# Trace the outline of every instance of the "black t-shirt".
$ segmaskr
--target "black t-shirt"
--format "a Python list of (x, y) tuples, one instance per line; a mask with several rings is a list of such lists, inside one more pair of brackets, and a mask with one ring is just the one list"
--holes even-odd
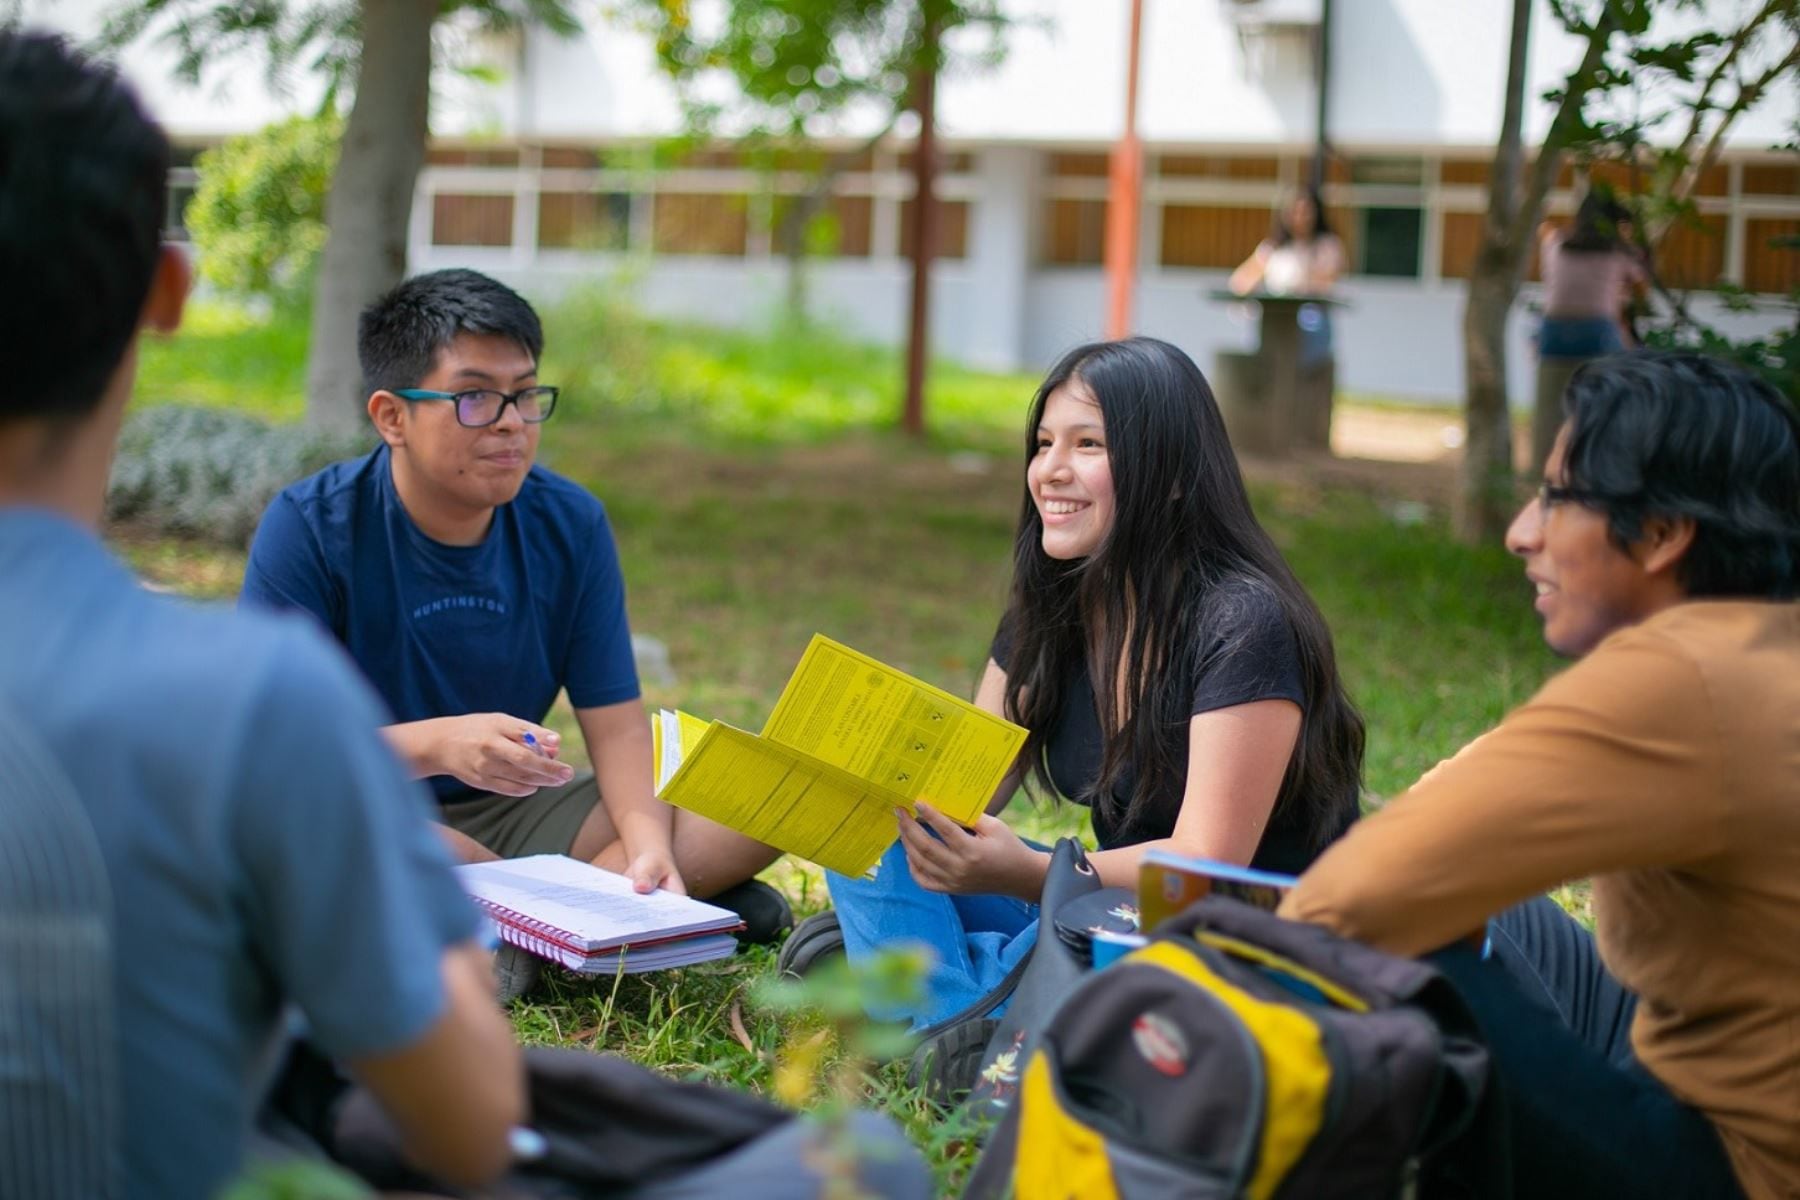
[[(1305, 719), (1306, 702), (1295, 634), (1277, 596), (1265, 586), (1247, 580), (1227, 583), (1213, 611), (1228, 618), (1229, 630), (1212, 635), (1213, 645), (1206, 654), (1183, 658), (1183, 669), (1197, 673), (1182, 689), (1192, 695), (1192, 715), (1262, 700), (1286, 699), (1301, 707)], [(1044, 740), (1044, 756), (1050, 779), (1061, 796), (1086, 804), (1104, 755), (1095, 695), (1084, 662), (1073, 662), (1063, 678), (1063, 702)], [(1183, 797), (1179, 794), (1159, 798), (1128, 823), (1123, 817), (1136, 785), (1136, 769), (1128, 762), (1114, 784), (1114, 803), (1094, 805), (1094, 832), (1100, 848), (1106, 849), (1169, 837)], [(1251, 862), (1258, 869), (1299, 873), (1317, 853), (1308, 844), (1304, 816), (1298, 805), (1278, 806)], [(1005, 670), (1012, 640), (1004, 618), (991, 646), (995, 662)], [(1349, 793), (1334, 806), (1341, 814), (1337, 836), (1357, 817), (1357, 796)], [(1187, 760), (1189, 729), (1184, 723), (1177, 734), (1180, 761)], [(1237, 643), (1228, 655), (1219, 653), (1229, 638)]]

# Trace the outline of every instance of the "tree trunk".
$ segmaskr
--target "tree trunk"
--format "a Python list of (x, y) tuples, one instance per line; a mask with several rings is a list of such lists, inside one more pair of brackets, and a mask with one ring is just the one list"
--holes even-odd
[(1513, 473), (1505, 339), (1506, 325), (1519, 279), (1514, 260), (1522, 261), (1514, 236), (1520, 177), (1523, 110), (1532, 0), (1514, 0), (1503, 118), (1490, 175), (1489, 200), (1482, 241), (1471, 270), (1464, 317), (1465, 388), (1465, 445), (1455, 518), (1456, 531), (1465, 542), (1477, 543), (1497, 539), (1504, 529), (1510, 509)]
[(1521, 135), (1531, 0), (1514, 0), (1505, 109), (1490, 178), (1490, 194), (1482, 241), (1471, 272), (1464, 324), (1466, 387), (1466, 440), (1455, 525), (1459, 536), (1472, 543), (1499, 539), (1507, 526), (1514, 500), (1512, 455), (1505, 347), (1506, 322), (1519, 288), (1546, 197), (1556, 177), (1585, 100), (1600, 80), (1607, 45), (1617, 26), (1610, 7), (1597, 15), (1581, 62), (1565, 81), (1560, 102), (1526, 183), (1521, 187)]
[(915, 191), (912, 212), (912, 283), (904, 401), (901, 424), (904, 433), (921, 437), (925, 431), (924, 389), (928, 363), (931, 260), (935, 247), (938, 214), (935, 193), (935, 93), (936, 71), (934, 59), (937, 31), (928, 20), (924, 32), (923, 63), (914, 82), (914, 109), (920, 121), (914, 156)]
[(314, 296), (307, 384), (307, 418), (316, 429), (340, 433), (358, 429), (366, 403), (356, 352), (356, 320), (362, 308), (405, 277), (409, 217), (427, 139), (432, 27), (440, 7), (437, 0), (364, 0), (361, 15), (363, 37), (355, 98), (346, 126), (340, 158), (326, 202), (327, 241), (323, 249)]
[(1512, 443), (1506, 362), (1506, 328), (1515, 293), (1507, 278), (1504, 265), (1492, 264), (1484, 271), (1479, 258), (1470, 282), (1464, 317), (1466, 376), (1465, 445), (1456, 524), (1458, 535), (1471, 544), (1499, 539), (1511, 514), (1513, 483)]

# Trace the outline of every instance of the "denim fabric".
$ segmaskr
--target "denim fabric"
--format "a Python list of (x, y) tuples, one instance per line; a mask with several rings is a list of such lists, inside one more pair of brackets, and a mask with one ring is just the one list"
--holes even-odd
[(915, 1030), (931, 1026), (961, 1011), (993, 989), (1032, 950), (1037, 934), (1037, 906), (1011, 897), (988, 895), (949, 895), (926, 890), (912, 878), (902, 844), (896, 841), (881, 859), (871, 879), (855, 879), (827, 870), (826, 879), (843, 934), (847, 956), (856, 965), (882, 949), (910, 943), (924, 945), (933, 955), (922, 1002), (916, 1006), (897, 1006), (870, 1013), (879, 1020), (908, 1021)]
[(1490, 926), (1495, 954), (1484, 962), (1473, 949), (1458, 945), (1431, 958), (1466, 999), (1486, 1038), (1510, 1132), (1516, 1195), (1537, 1198), (1605, 1196), (1617, 1200), (1639, 1197), (1740, 1198), (1742, 1194), (1715, 1129), (1704, 1115), (1676, 1099), (1632, 1054), (1627, 1036), (1636, 999), (1605, 972), (1590, 934), (1552, 902), (1541, 897), (1498, 916)]
[(1543, 358), (1592, 358), (1619, 351), (1624, 348), (1617, 321), (1608, 317), (1592, 317), (1582, 318), (1545, 316), (1541, 323), (1538, 340), (1539, 355)]
[(1300, 336), (1300, 365), (1303, 369), (1310, 368), (1332, 358), (1333, 342), (1332, 324), (1329, 310), (1320, 305), (1306, 304), (1299, 308), (1296, 318)]

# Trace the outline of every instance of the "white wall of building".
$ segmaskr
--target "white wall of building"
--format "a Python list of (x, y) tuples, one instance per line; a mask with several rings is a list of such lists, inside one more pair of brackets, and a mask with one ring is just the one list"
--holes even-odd
[[(946, 78), (939, 98), (942, 133), (951, 144), (975, 151), (971, 173), (947, 185), (971, 200), (967, 258), (939, 264), (933, 298), (935, 351), (983, 366), (1038, 371), (1068, 344), (1099, 335), (1105, 288), (1097, 268), (1042, 268), (1037, 261), (1048, 148), (1106, 147), (1122, 129), (1128, 0), (1011, 0), (1017, 19), (1005, 65), (989, 76)], [(1333, 0), (1331, 110), (1333, 141), (1358, 153), (1480, 152), (1498, 132), (1511, 0)], [(541, 140), (579, 144), (654, 137), (677, 131), (680, 111), (643, 35), (599, 22), (575, 39), (559, 39), (539, 30), (497, 39), (451, 32), (449, 54), (500, 68), (498, 86), (441, 71), (434, 87), (434, 132), (512, 144)], [(1316, 98), (1305, 32), (1244, 33), (1233, 19), (1238, 0), (1146, 0), (1140, 130), (1151, 148), (1300, 153), (1313, 139)], [(1348, 278), (1337, 324), (1340, 386), (1352, 392), (1445, 399), (1461, 392), (1461, 286), (1437, 278), (1434, 227), (1428, 220), (1420, 279)], [(621, 257), (535, 249), (535, 174), (436, 169), (423, 178), (410, 241), (415, 270), (456, 263), (488, 268), (547, 292), (619, 272)], [(200, 139), (252, 128), (319, 103), (317, 81), (295, 79), (286, 93), (270, 93), (255, 57), (214, 64), (198, 90), (172, 80), (170, 53), (149, 43), (126, 52), (122, 66), (176, 135)], [(656, 313), (742, 326), (767, 321), (781, 298), (783, 269), (756, 240), (742, 258), (664, 257), (629, 260), (638, 300)], [(1138, 310), (1140, 327), (1185, 345), (1205, 365), (1219, 348), (1245, 349), (1255, 336), (1243, 309), (1210, 299), (1224, 273), (1158, 267), (1154, 195), (1147, 197)], [(872, 257), (814, 264), (815, 307), (856, 335), (898, 343), (906, 325), (908, 271), (894, 255), (892, 198), (883, 207)], [(498, 250), (431, 245), (431, 196), (435, 189), (465, 190), (475, 184), (515, 194), (515, 246)], [(1570, 67), (1579, 49), (1540, 2), (1534, 14), (1529, 95), (1536, 97)], [(23, 0), (26, 20), (90, 36), (111, 0)], [(1733, 144), (1763, 148), (1783, 140), (1800, 102), (1789, 88), (1738, 126)], [(1529, 313), (1522, 306), (1514, 320), (1509, 353), (1514, 400), (1524, 401), (1530, 387)], [(1445, 189), (1428, 208), (1476, 208), (1484, 196)], [(1549, 109), (1528, 104), (1528, 136), (1543, 132)], [(905, 180), (889, 174), (877, 186), (899, 196)], [(1316, 0), (1277, 0), (1284, 10), (1317, 8)], [(1714, 0), (1715, 11), (1754, 0)]]

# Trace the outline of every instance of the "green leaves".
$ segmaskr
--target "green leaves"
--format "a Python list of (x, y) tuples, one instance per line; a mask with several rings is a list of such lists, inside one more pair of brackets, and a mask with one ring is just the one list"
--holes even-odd
[[(697, 97), (723, 77), (736, 86), (739, 102), (727, 110), (751, 131), (796, 138), (824, 131), (861, 106), (871, 107), (879, 122), (908, 106), (911, 79), (921, 69), (951, 66), (975, 68), (998, 60), (1008, 22), (997, 0), (725, 0), (707, 7), (686, 0), (621, 0), (619, 9), (653, 37), (660, 65), (690, 102), (690, 126), (722, 115), (716, 104), (702, 108)], [(956, 52), (946, 50), (947, 40), (956, 42)]]
[(324, 205), (344, 125), (333, 112), (316, 117), (288, 119), (247, 136), (232, 138), (198, 157), (199, 186), (187, 212), (187, 225), (199, 252), (202, 277), (227, 294), (289, 299), (303, 294), (326, 236)]

